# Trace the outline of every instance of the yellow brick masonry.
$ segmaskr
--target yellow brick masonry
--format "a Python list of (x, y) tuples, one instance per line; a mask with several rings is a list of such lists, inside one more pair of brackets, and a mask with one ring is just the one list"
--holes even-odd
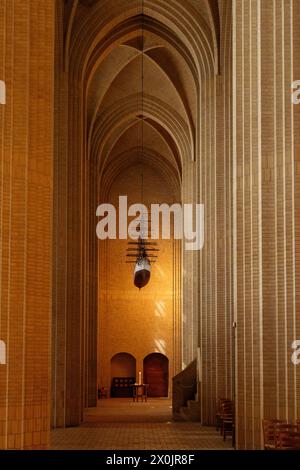
[(235, 318), (237, 322), (235, 367), (236, 371), (236, 400), (237, 442), (238, 448), (260, 448), (262, 439), (261, 418), (281, 418), (291, 420), (299, 418), (300, 368), (291, 363), (292, 342), (300, 337), (299, 306), (299, 173), (297, 169), (299, 157), (299, 108), (291, 103), (292, 82), (299, 78), (299, 48), (300, 10), (298, 1), (287, 0), (283, 2), (270, 0), (237, 0), (233, 3), (234, 9), (233, 40), (235, 89), (234, 124), (235, 146), (233, 160), (236, 182), (234, 208), (236, 216), (234, 248), (236, 254), (235, 273)]
[(50, 331), (51, 282), (52, 171), (53, 87), (54, 2), (50, 0), (41, 1), (33, 0), (0, 0), (0, 78), (6, 82), (6, 104), (0, 107), (0, 205), (1, 223), (0, 248), (1, 252), (0, 265), (0, 339), (5, 341), (7, 349), (7, 365), (0, 365), (0, 449), (27, 449), (47, 447), (49, 437)]

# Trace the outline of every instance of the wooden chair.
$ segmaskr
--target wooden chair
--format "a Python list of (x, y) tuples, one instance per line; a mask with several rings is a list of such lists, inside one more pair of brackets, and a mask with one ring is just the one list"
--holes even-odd
[(229, 434), (233, 437), (234, 427), (234, 405), (232, 401), (226, 402), (228, 401), (221, 403), (221, 408), (220, 419), (221, 423), (220, 432), (223, 437), (224, 442), (226, 439), (226, 435)]
[(264, 445), (264, 449), (267, 450), (274, 450), (275, 448), (275, 425), (279, 424), (283, 424), (287, 422), (285, 420), (275, 419), (263, 419), (262, 422), (263, 433)]
[(221, 428), (221, 408), (224, 403), (230, 403), (231, 401), (230, 399), (224, 398), (219, 398), (219, 399), (216, 404), (216, 431), (219, 431)]
[(100, 399), (104, 398), (108, 398), (108, 389), (105, 387), (101, 387), (100, 389), (99, 387), (98, 394), (98, 398)]
[(275, 432), (274, 433), (274, 438), (275, 448), (279, 448), (280, 447), (279, 438), (281, 434), (289, 433), (292, 432), (296, 432), (298, 431), (298, 427), (297, 424), (285, 423), (275, 423), (274, 428)]
[(279, 431), (278, 441), (278, 445), (277, 449), (284, 450), (300, 450), (300, 432), (296, 431), (281, 431), (280, 433)]

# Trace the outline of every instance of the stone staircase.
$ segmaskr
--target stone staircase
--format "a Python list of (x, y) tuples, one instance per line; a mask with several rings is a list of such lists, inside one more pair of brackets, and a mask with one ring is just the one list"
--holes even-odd
[(199, 401), (195, 400), (188, 400), (187, 402), (187, 406), (181, 406), (180, 409), (179, 414), (183, 421), (194, 421), (192, 422), (200, 421), (201, 410)]
[(198, 397), (196, 397), (197, 393), (197, 361), (195, 359), (182, 371), (173, 378), (173, 394), (172, 398), (173, 412), (173, 419), (176, 421), (201, 421), (200, 404)]

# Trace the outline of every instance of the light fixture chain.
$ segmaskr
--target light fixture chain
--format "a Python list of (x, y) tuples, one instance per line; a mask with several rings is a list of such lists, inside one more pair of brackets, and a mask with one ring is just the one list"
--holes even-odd
[(142, 152), (141, 159), (141, 189), (142, 203), (144, 203), (144, 0), (142, 0), (142, 13), (141, 20), (142, 42), (142, 47), (141, 66), (142, 70), (141, 71), (141, 84), (142, 88), (141, 105), (141, 116), (142, 121), (141, 132), (141, 136), (142, 140), (141, 145), (141, 154)]

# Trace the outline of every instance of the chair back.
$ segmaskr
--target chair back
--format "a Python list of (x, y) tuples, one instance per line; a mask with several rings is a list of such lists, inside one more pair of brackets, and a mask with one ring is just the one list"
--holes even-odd
[(279, 438), (280, 434), (283, 434), (292, 432), (296, 432), (298, 431), (298, 427), (297, 424), (285, 423), (276, 423), (275, 426), (275, 448), (279, 448)]
[(277, 448), (279, 449), (286, 450), (300, 450), (300, 432), (296, 431), (283, 431), (279, 432), (278, 440), (278, 444)]
[(285, 420), (277, 419), (263, 419), (262, 422), (263, 434), (264, 444), (264, 448), (267, 449), (275, 448), (275, 425), (284, 424), (287, 422)]

